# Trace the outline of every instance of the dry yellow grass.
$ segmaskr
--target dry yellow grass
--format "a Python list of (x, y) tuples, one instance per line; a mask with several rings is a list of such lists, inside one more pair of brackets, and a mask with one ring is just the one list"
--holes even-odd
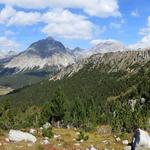
[[(93, 145), (100, 150), (105, 150), (103, 149), (107, 148), (111, 150), (113, 149), (118, 150), (123, 150), (124, 145), (120, 142), (116, 142), (113, 134), (105, 135), (99, 135), (99, 134), (95, 132), (87, 133), (85, 133), (89, 135), (89, 139), (87, 141), (81, 142), (75, 140), (73, 140), (78, 138), (78, 134), (77, 136), (78, 131), (71, 129), (58, 129), (54, 128), (53, 130), (54, 134), (62, 135), (60, 139), (53, 139), (55, 138), (50, 139), (50, 143), (51, 147), (52, 145), (57, 149), (59, 150), (66, 149), (72, 150), (77, 149), (85, 150), (87, 148), (91, 146), (89, 145)], [(47, 147), (45, 148), (40, 145), (41, 137), (38, 137), (38, 139), (37, 143), (30, 147), (28, 145), (26, 142), (14, 143), (7, 143), (7, 145), (0, 146), (0, 150), (38, 150), (52, 150), (49, 148), (47, 149)], [(124, 137), (130, 141), (130, 139), (131, 135), (128, 134)], [(78, 143), (81, 144), (78, 146), (74, 145)], [(124, 138), (121, 139), (124, 140)], [(4, 137), (3, 138), (4, 140)]]

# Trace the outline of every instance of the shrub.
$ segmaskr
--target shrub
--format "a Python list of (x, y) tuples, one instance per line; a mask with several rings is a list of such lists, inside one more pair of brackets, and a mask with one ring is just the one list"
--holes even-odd
[(52, 138), (53, 136), (52, 128), (45, 129), (45, 127), (42, 132), (42, 135), (45, 137)]
[(77, 140), (79, 141), (82, 140), (86, 141), (90, 138), (89, 137), (88, 135), (85, 135), (85, 133), (81, 131), (80, 132), (80, 133)]

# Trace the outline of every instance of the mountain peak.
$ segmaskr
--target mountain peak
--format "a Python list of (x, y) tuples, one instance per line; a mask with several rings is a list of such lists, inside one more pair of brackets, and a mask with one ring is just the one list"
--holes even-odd
[(46, 38), (46, 40), (53, 41), (54, 41), (56, 40), (52, 37), (50, 36)]
[(66, 50), (64, 46), (61, 42), (57, 41), (53, 38), (52, 37), (48, 37), (48, 38), (40, 40), (36, 42), (35, 42), (29, 46), (28, 51), (28, 52), (36, 54), (43, 58), (48, 57), (55, 53), (66, 52)]
[(114, 40), (105, 40), (103, 41), (102, 41), (96, 45), (91, 49), (95, 55), (95, 53), (106, 53), (110, 52), (125, 51), (129, 49), (126, 47), (126, 46), (119, 42)]

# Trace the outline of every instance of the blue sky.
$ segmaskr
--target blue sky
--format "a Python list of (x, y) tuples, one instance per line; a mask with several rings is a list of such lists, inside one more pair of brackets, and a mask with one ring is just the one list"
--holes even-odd
[(31, 0), (0, 0), (0, 50), (6, 51), (11, 50), (19, 50), (17, 51), (25, 50), (31, 43), (44, 38), (51, 36), (60, 41), (67, 47), (73, 48), (78, 46), (82, 48), (89, 48), (101, 41), (116, 40), (124, 44), (134, 48), (145, 47), (150, 46), (150, 10), (149, 8), (150, 4), (150, 0), (82, 0), (75, 0), (77, 1), (69, 0)]

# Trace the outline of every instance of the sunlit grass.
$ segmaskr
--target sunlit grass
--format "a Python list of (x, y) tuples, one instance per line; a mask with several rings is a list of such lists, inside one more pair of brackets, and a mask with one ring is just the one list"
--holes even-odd
[[(66, 149), (79, 149), (84, 150), (92, 145), (100, 150), (104, 150), (105, 148), (118, 150), (122, 150), (124, 146), (122, 143), (123, 142), (116, 142), (114, 136), (114, 134), (102, 135), (101, 135), (96, 132), (89, 132), (85, 134), (89, 135), (89, 139), (87, 141), (81, 142), (76, 140), (74, 140), (78, 138), (78, 131), (77, 131), (73, 129), (60, 129), (54, 128), (53, 131), (54, 134), (61, 135), (61, 138), (59, 139), (53, 139), (55, 138), (50, 139), (50, 145), (46, 146), (42, 146), (39, 142), (43, 139), (41, 137), (37, 137), (38, 141), (34, 145), (30, 146), (27, 145), (29, 144), (25, 142), (13, 143), (6, 143), (6, 145), (0, 146), (0, 150), (19, 150), (17, 149), (26, 150), (50, 150), (52, 146), (59, 150), (60, 148), (60, 150), (65, 148)], [(122, 138), (123, 141), (125, 137), (127, 139), (130, 141), (131, 134), (127, 134), (126, 136)], [(78, 143), (80, 145), (75, 145)], [(5, 137), (2, 138), (5, 139)], [(1, 138), (0, 138), (1, 140), (3, 139)]]

